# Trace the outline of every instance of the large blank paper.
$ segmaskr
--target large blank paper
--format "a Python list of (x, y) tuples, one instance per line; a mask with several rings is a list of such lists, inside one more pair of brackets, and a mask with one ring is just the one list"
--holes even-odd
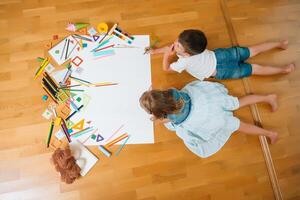
[[(82, 112), (75, 115), (70, 120), (76, 122), (83, 119), (92, 121), (92, 126), (98, 129), (98, 133), (104, 137), (102, 144), (121, 126), (124, 125), (120, 131), (112, 138), (114, 138), (124, 133), (131, 135), (130, 139), (128, 143), (133, 144), (154, 143), (153, 124), (149, 119), (148, 114), (140, 107), (139, 98), (151, 85), (151, 75), (150, 54), (144, 55), (144, 48), (149, 45), (149, 36), (136, 36), (130, 48), (125, 48), (128, 44), (116, 37), (112, 37), (109, 42), (104, 45), (104, 47), (114, 44), (119, 48), (110, 48), (103, 50), (104, 54), (91, 52), (98, 44), (98, 42), (92, 43), (87, 43), (88, 46), (76, 55), (83, 60), (79, 66), (81, 69), (81, 73), (72, 73), (72, 76), (94, 83), (105, 82), (119, 83), (117, 85), (98, 87), (76, 87), (76, 89), (85, 89), (85, 94), (90, 97), (89, 103)], [(83, 144), (87, 145), (100, 144), (94, 143), (90, 139)], [(87, 134), (80, 139), (81, 142), (86, 140)], [(78, 84), (73, 79), (71, 84)]]

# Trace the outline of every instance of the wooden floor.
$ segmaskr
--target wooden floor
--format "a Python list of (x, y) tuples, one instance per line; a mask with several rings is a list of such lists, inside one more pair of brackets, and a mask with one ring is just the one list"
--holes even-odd
[[(41, 100), (43, 92), (39, 83), (32, 78), (38, 65), (34, 58), (44, 55), (45, 46), (56, 33), (61, 37), (67, 34), (64, 30), (68, 21), (85, 21), (95, 25), (100, 22), (117, 22), (131, 34), (148, 34), (161, 40), (160, 45), (171, 43), (182, 29), (193, 28), (203, 29), (208, 37), (210, 49), (231, 46), (231, 41), (221, 8), (219, 0), (156, 0), (143, 1), (137, 0), (98, 0), (0, 0), (0, 129), (0, 200), (27, 200), (31, 199), (56, 200), (128, 199), (132, 200), (207, 199), (211, 200), (222, 199), (274, 199), (272, 189), (258, 138), (235, 133), (223, 149), (210, 158), (202, 159), (189, 152), (175, 134), (166, 130), (162, 125), (155, 125), (155, 145), (128, 145), (118, 157), (106, 158), (95, 148), (90, 149), (101, 159), (88, 175), (69, 186), (60, 182), (58, 175), (49, 161), (51, 150), (44, 148), (49, 123), (40, 116), (47, 104)], [(284, 199), (296, 200), (300, 198), (300, 77), (300, 71), (297, 67), (296, 72), (287, 76), (261, 77), (250, 78), (251, 90), (258, 93), (278, 93), (280, 108), (278, 112), (272, 114), (266, 105), (258, 105), (264, 126), (278, 131), (280, 135), (278, 143), (270, 147)], [(300, 2), (296, 0), (249, 0), (245, 1), (235, 0), (225, 1), (238, 41), (240, 45), (250, 45), (264, 41), (288, 38), (291, 46), (285, 51), (276, 50), (257, 56), (252, 62), (264, 64), (282, 65), (294, 60), (299, 66), (300, 44)], [(161, 68), (162, 56), (152, 56), (152, 79), (154, 88), (181, 87), (194, 79), (186, 73), (171, 75), (164, 73)], [(233, 95), (242, 96), (245, 90), (241, 80), (223, 81)], [(249, 108), (244, 108), (235, 113), (244, 121), (254, 122)]]

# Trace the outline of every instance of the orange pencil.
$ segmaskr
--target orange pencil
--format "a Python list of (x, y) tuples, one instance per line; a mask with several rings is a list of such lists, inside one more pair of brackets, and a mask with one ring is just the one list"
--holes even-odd
[(107, 148), (124, 139), (129, 136), (127, 135), (129, 134), (125, 133), (121, 135), (110, 142), (105, 145), (106, 149)]

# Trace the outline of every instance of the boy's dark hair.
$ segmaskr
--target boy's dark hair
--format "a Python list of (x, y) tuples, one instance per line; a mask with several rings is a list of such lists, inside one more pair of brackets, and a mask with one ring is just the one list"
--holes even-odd
[(207, 45), (207, 39), (205, 35), (202, 31), (198, 30), (190, 29), (188, 30), (184, 30), (184, 31), (180, 33), (178, 40), (178, 41), (184, 48), (186, 52), (192, 55), (200, 54), (201, 53), (206, 49)]

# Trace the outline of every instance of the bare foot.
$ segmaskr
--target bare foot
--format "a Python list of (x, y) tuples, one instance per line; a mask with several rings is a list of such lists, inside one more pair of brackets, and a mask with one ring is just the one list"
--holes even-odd
[(270, 141), (271, 144), (275, 144), (277, 142), (278, 138), (278, 133), (273, 131), (270, 131), (270, 133), (268, 137), (269, 137)]
[(286, 67), (284, 67), (283, 73), (286, 74), (287, 74), (294, 71), (295, 69), (295, 64), (293, 63), (288, 64)]
[(283, 40), (280, 42), (280, 44), (279, 48), (286, 50), (288, 47), (288, 43), (289, 43), (287, 39)]
[(274, 112), (278, 109), (277, 96), (276, 94), (272, 94), (268, 95), (268, 102), (270, 105), (272, 109), (272, 112)]

